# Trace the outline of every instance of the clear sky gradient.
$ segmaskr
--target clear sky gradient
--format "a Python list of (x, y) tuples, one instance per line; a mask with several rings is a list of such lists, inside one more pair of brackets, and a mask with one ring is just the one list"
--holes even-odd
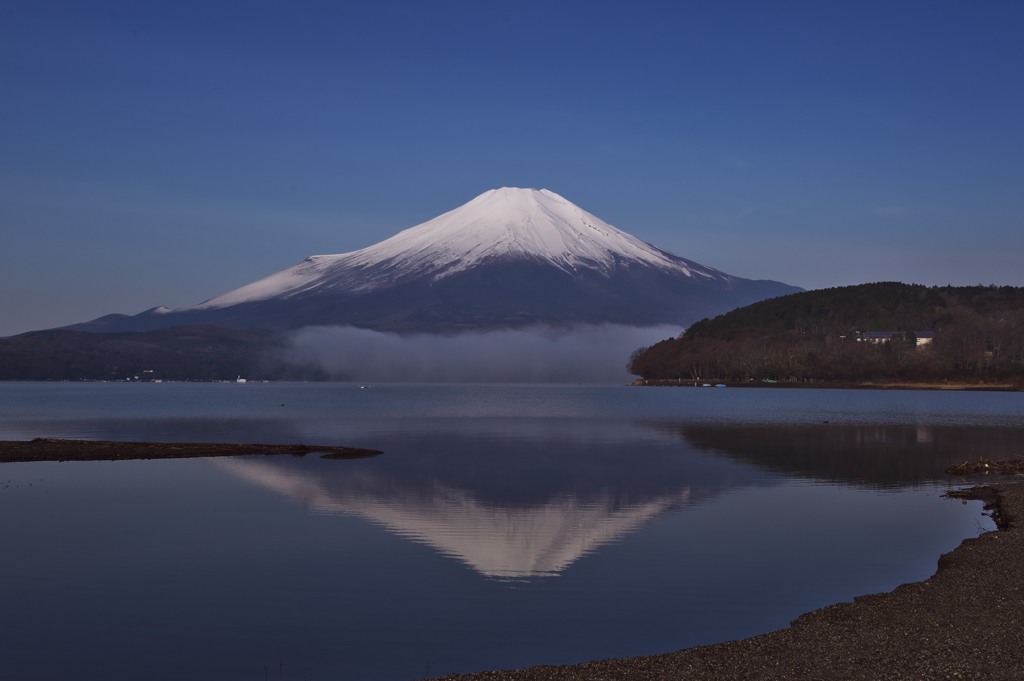
[(1024, 3), (1017, 0), (891, 2), (424, 2), (62, 2), (10, 0), (0, 5), (0, 336), (79, 322), (112, 312), (135, 313), (156, 305), (189, 306), (294, 264), (310, 254), (354, 251), (456, 207), (488, 189), (503, 186), (547, 188), (656, 246), (741, 277), (774, 279), (809, 288), (888, 280), (933, 284), (1024, 284)]

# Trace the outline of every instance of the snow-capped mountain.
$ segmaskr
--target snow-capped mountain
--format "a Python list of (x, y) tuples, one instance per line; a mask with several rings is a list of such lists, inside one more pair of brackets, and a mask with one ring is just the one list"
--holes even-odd
[(375, 245), (351, 253), (313, 256), (293, 267), (246, 286), (208, 300), (192, 309), (210, 309), (277, 297), (291, 298), (316, 292), (353, 293), (389, 288), (404, 281), (419, 279), (434, 282), (497, 260), (529, 260), (545, 263), (572, 276), (585, 269), (608, 275), (625, 262), (678, 271), (686, 275), (726, 281), (728, 276), (668, 254), (612, 226), (549, 190), (504, 188), (487, 191), (461, 207), (399, 233)]
[(210, 324), (282, 330), (314, 325), (339, 324), (394, 331), (453, 331), (462, 329), (513, 327), (537, 324), (619, 323), (632, 325), (683, 324), (759, 300), (800, 290), (782, 283), (738, 278), (663, 251), (611, 225), (547, 189), (500, 188), (483, 193), (462, 206), (369, 247), (349, 253), (313, 256), (287, 269), (194, 306), (179, 309), (155, 308), (131, 317), (112, 315), (76, 327), (91, 330), (140, 330), (184, 324)]

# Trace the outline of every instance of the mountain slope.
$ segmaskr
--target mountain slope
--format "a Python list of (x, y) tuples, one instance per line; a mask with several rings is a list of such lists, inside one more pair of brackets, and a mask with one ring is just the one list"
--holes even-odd
[(72, 327), (83, 330), (140, 330), (187, 324), (209, 324), (285, 330), (313, 325), (342, 324), (387, 331), (450, 331), (546, 324), (613, 323), (634, 325), (683, 324), (754, 301), (800, 290), (779, 282), (746, 280), (709, 268), (657, 248), (610, 225), (549, 190), (505, 188), (488, 191), (460, 207), (367, 248), (344, 254), (313, 256), (288, 269), (188, 308), (154, 308), (133, 317), (113, 315)]

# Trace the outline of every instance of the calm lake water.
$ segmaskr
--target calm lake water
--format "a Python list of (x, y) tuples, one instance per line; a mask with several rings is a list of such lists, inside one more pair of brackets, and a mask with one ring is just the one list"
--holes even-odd
[(0, 515), (4, 542), (0, 565), (0, 675), (14, 679), (412, 679), (445, 673), (652, 653), (753, 635), (785, 626), (802, 612), (932, 575), (938, 555), (993, 526), (977, 504), (944, 499), (946, 465), (976, 456), (1009, 457), (1024, 454), (1024, 394), (821, 390), (647, 389), (616, 386), (263, 384), (58, 384), (0, 383), (0, 439), (51, 437), (136, 440), (346, 444), (381, 449), (384, 455), (354, 462), (285, 457), (0, 465)]

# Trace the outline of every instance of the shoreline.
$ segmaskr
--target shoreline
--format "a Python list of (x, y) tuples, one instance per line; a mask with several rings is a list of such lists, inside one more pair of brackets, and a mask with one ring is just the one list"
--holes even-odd
[(48, 438), (37, 438), (27, 441), (0, 441), (0, 463), (139, 460), (222, 457), (256, 455), (287, 455), (299, 457), (314, 453), (325, 459), (350, 459), (372, 457), (383, 453), (377, 450), (340, 446), (293, 444), (194, 443), (188, 442), (131, 442), (100, 440), (83, 440)]
[(1001, 482), (948, 493), (951, 498), (983, 500), (999, 529), (963, 541), (957, 548), (939, 557), (936, 574), (923, 581), (901, 585), (889, 592), (862, 596), (848, 602), (831, 605), (798, 617), (789, 627), (750, 638), (685, 649), (658, 655), (594, 661), (568, 665), (542, 665), (519, 670), (491, 671), (435, 677), (435, 681), (532, 681), (686, 679), (882, 679), (964, 678), (1019, 679), (1024, 665), (1024, 527), (1017, 519), (1024, 519), (1024, 482)]
[(758, 381), (738, 382), (709, 381), (698, 384), (691, 380), (671, 379), (638, 379), (629, 384), (632, 387), (706, 388), (720, 385), (731, 388), (777, 389), (826, 389), (849, 390), (918, 390), (984, 392), (1024, 392), (1024, 386), (1008, 383), (974, 383), (952, 382), (947, 383), (905, 382), (893, 381), (889, 382), (875, 381), (856, 383), (819, 381), (815, 382), (782, 382), (766, 383)]

